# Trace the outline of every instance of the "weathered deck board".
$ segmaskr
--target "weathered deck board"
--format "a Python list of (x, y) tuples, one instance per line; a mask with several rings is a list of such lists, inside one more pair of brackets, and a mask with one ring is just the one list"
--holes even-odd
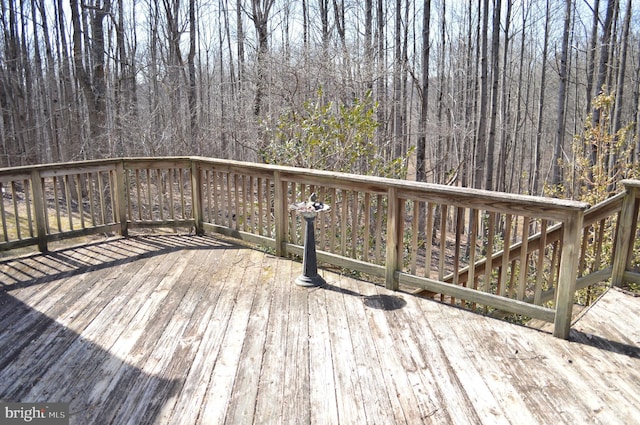
[(73, 248), (0, 261), (0, 401), (70, 401), (72, 424), (267, 424), (271, 423), (356, 424), (444, 423), (465, 424), (589, 423), (632, 424), (640, 415), (640, 299), (612, 289), (574, 323), (570, 342), (554, 338), (550, 334), (500, 321), (401, 292), (395, 292), (336, 273), (321, 271), (328, 284), (320, 288), (299, 288), (292, 283), (301, 269), (300, 264), (209, 237), (158, 235), (109, 240)]

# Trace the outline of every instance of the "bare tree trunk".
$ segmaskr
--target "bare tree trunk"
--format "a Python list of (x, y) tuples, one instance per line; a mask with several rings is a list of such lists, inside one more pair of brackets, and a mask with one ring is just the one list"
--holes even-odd
[(480, 82), (480, 108), (479, 112), (476, 148), (475, 156), (476, 162), (474, 184), (476, 188), (482, 188), (486, 171), (486, 162), (487, 144), (486, 126), (488, 99), (488, 51), (488, 35), (488, 26), (489, 0), (483, 0), (483, 9), (481, 39), (481, 59)]
[(367, 90), (373, 90), (373, 75), (371, 71), (373, 63), (373, 41), (372, 37), (373, 31), (372, 32), (373, 24), (373, 15), (372, 11), (373, 7), (373, 0), (365, 0), (365, 26), (364, 49), (364, 63), (366, 78)]
[(494, 158), (496, 142), (496, 130), (498, 113), (499, 83), (500, 65), (499, 67), (500, 57), (499, 51), (500, 45), (500, 34), (501, 0), (494, 0), (493, 28), (492, 31), (492, 78), (491, 113), (489, 133), (487, 148), (486, 173), (485, 176), (485, 188), (488, 190), (494, 190)]
[(275, 0), (252, 0), (252, 19), (256, 30), (258, 42), (257, 65), (257, 84), (254, 105), (254, 113), (257, 118), (261, 115), (266, 88), (266, 81), (267, 77), (265, 63), (269, 49), (268, 42), (268, 31), (269, 15)]
[(329, 23), (329, 0), (319, 0), (318, 4), (319, 6), (321, 25), (321, 37), (323, 49), (324, 53), (328, 52), (330, 40)]
[(444, 141), (445, 125), (443, 122), (443, 116), (445, 85), (445, 63), (446, 41), (446, 1), (443, 0), (441, 12), (441, 24), (440, 28), (441, 46), (438, 57), (438, 95), (436, 119), (438, 124), (437, 145), (437, 153), (442, 156), (436, 158), (435, 171), (435, 181), (438, 183), (446, 183), (445, 173), (448, 167), (450, 159), (449, 157), (450, 151), (444, 147)]
[(244, 32), (244, 27), (242, 17), (242, 8), (243, 10), (242, 0), (237, 0), (236, 7), (237, 42), (238, 68), (238, 80), (241, 85), (244, 79), (245, 67), (245, 58), (244, 45), (245, 41)]
[(598, 36), (599, 15), (599, 6), (600, 0), (595, 0), (593, 8), (593, 20), (589, 48), (587, 52), (587, 64), (586, 87), (586, 108), (587, 112), (591, 111), (591, 104), (593, 88), (593, 81), (595, 66), (596, 49)]
[(554, 149), (554, 153), (552, 157), (552, 184), (556, 185), (560, 184), (563, 178), (560, 163), (561, 156), (564, 145), (565, 125), (565, 117), (566, 107), (565, 102), (567, 91), (568, 68), (567, 64), (569, 51), (569, 37), (571, 22), (571, 0), (566, 0), (563, 37), (562, 42), (562, 48), (560, 62), (559, 77), (560, 81), (558, 89), (558, 99), (557, 128)]
[[(525, 51), (525, 30), (530, 8), (526, 6), (524, 7), (526, 11), (522, 13), (522, 33), (520, 43), (519, 54), (518, 77), (516, 99), (516, 115), (513, 123), (512, 140), (516, 145), (520, 139), (520, 131), (522, 124), (522, 97), (523, 75)], [(514, 159), (511, 176), (512, 183), (514, 179), (515, 159)], [(524, 146), (522, 146), (522, 151), (520, 152), (520, 156), (525, 157)], [(522, 175), (518, 175), (518, 182), (522, 181)], [(520, 173), (524, 173), (524, 169), (520, 169)], [(517, 155), (514, 147), (514, 157)], [(527, 88), (527, 92), (530, 86), (528, 83)], [(520, 187), (517, 192), (521, 192)]]
[(195, 0), (189, 0), (189, 33), (190, 31), (189, 41), (188, 66), (189, 80), (188, 103), (189, 107), (190, 123), (191, 151), (197, 153), (198, 155), (202, 154), (202, 147), (200, 141), (200, 136), (198, 130), (197, 88), (195, 63), (196, 47), (196, 37), (197, 39), (196, 25)]
[(504, 46), (503, 50), (502, 96), (501, 106), (502, 116), (502, 128), (500, 140), (500, 146), (497, 173), (497, 183), (496, 190), (506, 191), (506, 178), (508, 151), (511, 145), (512, 135), (507, 133), (507, 128), (509, 128), (510, 116), (510, 108), (508, 104), (510, 101), (510, 90), (507, 90), (507, 73), (509, 52), (510, 34), (509, 36), (512, 6), (512, 0), (506, 0), (507, 6), (504, 29)]
[[(620, 57), (616, 86), (616, 92), (613, 122), (613, 134), (617, 133), (622, 127), (622, 121), (621, 117), (623, 107), (624, 85), (626, 70), (629, 31), (632, 11), (631, 6), (631, 0), (628, 0), (623, 24)], [(609, 163), (609, 175), (612, 177), (617, 173), (616, 165), (618, 158), (616, 152), (610, 152)], [(611, 186), (608, 191), (613, 191), (615, 187)], [(611, 178), (612, 186), (614, 179)]]
[[(612, 26), (613, 18), (617, 3), (618, 0), (608, 0), (603, 31), (601, 41), (600, 60), (598, 70), (598, 74), (595, 91), (599, 95), (608, 89), (604, 86), (607, 79), (609, 64), (609, 50), (611, 38)], [(593, 108), (593, 121), (594, 125), (598, 125), (600, 118), (600, 110), (597, 108)], [(595, 160), (597, 156), (597, 151), (592, 151), (592, 164), (595, 164)]]
[(627, 0), (627, 4), (622, 32), (622, 40), (620, 44), (620, 61), (617, 78), (615, 103), (614, 118), (614, 133), (619, 131), (622, 127), (621, 116), (622, 114), (625, 76), (626, 72), (627, 54), (628, 49), (630, 24), (632, 11), (631, 6), (631, 0)]
[(401, 26), (402, 16), (401, 12), (402, 0), (396, 0), (395, 5), (395, 21), (394, 38), (395, 42), (394, 51), (393, 80), (393, 147), (394, 157), (397, 158), (401, 156), (402, 144), (402, 135), (403, 121), (401, 105), (402, 99), (402, 84), (401, 80), (402, 62), (401, 54), (402, 50)]
[(477, 98), (476, 93), (477, 75), (474, 64), (477, 65), (477, 61), (472, 61), (473, 43), (473, 18), (472, 5), (476, 2), (473, 0), (469, 0), (467, 9), (468, 11), (468, 32), (466, 40), (467, 45), (465, 63), (465, 74), (464, 109), (464, 113), (463, 117), (464, 125), (464, 139), (462, 152), (461, 179), (462, 186), (473, 186), (471, 179), (474, 177), (468, 172), (472, 169), (473, 159), (472, 155), (473, 136), (471, 135), (476, 126), (476, 105)]
[[(88, 52), (83, 51), (82, 29), (80, 20), (81, 16), (78, 6), (78, 0), (70, 0), (71, 4), (73, 31), (73, 55), (77, 79), (85, 98), (90, 129), (89, 156), (96, 156), (104, 143), (103, 139), (106, 134), (106, 102), (105, 98), (106, 94), (104, 63), (104, 53), (105, 55), (103, 21), (110, 11), (110, 0), (105, 0), (102, 8), (92, 8), (91, 29), (91, 44)], [(91, 69), (87, 69), (83, 59), (89, 55), (91, 60), (87, 60), (91, 65)]]
[[(309, 42), (309, 16), (308, 5), (307, 0), (302, 0), (303, 25), (303, 44), (305, 52), (308, 48)], [(372, 0), (367, 0), (370, 1)]]
[(534, 168), (532, 190), (532, 194), (536, 195), (540, 193), (541, 167), (542, 149), (541, 142), (542, 136), (543, 116), (546, 87), (546, 77), (548, 53), (548, 46), (550, 19), (550, 9), (549, 0), (547, 0), (546, 3), (545, 31), (544, 36), (542, 63), (540, 88), (538, 100), (538, 108), (537, 123), (535, 136)]
[(379, 126), (377, 129), (377, 139), (379, 145), (383, 150), (386, 137), (385, 117), (386, 101), (386, 86), (385, 82), (386, 66), (384, 20), (384, 15), (383, 0), (377, 0), (376, 8), (377, 28), (376, 40), (377, 42), (377, 73), (376, 77), (377, 83), (377, 101), (378, 105), (377, 114), (377, 118)]
[(421, 53), (422, 59), (421, 105), (420, 106), (419, 132), (416, 153), (416, 181), (422, 182), (426, 181), (426, 142), (428, 111), (429, 75), (430, 43), (429, 37), (430, 25), (431, 0), (424, 0), (423, 7), (422, 49)]
[(635, 82), (633, 90), (633, 109), (632, 109), (634, 120), (636, 124), (633, 128), (633, 134), (632, 143), (634, 143), (634, 146), (632, 150), (630, 161), (633, 163), (640, 163), (640, 128), (638, 124), (640, 121), (640, 62), (636, 64), (635, 73)]

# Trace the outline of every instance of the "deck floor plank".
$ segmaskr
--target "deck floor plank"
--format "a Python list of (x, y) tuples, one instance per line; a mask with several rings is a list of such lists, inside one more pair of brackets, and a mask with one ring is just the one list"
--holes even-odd
[[(348, 324), (354, 349), (354, 354), (362, 395), (367, 422), (392, 423), (398, 421), (394, 416), (394, 411), (381, 370), (377, 368), (372, 368), (371, 364), (379, 363), (383, 360), (378, 357), (375, 343), (371, 333), (366, 314), (366, 310), (371, 308), (366, 306), (364, 301), (368, 298), (354, 279), (340, 278), (340, 286), (354, 293), (350, 295), (343, 295), (347, 316)], [(376, 313), (384, 314), (384, 310), (377, 310)], [(369, 289), (376, 291), (375, 286)]]
[(287, 366), (284, 361), (286, 354), (286, 333), (291, 291), (286, 289), (291, 287), (292, 262), (283, 262), (279, 259), (274, 259), (266, 273), (270, 280), (272, 274), (274, 279), (272, 287), (264, 346), (264, 350), (259, 380), (259, 391), (256, 397), (254, 423), (277, 423), (281, 421), (283, 409), (284, 397), (284, 374)]
[[(405, 311), (409, 314), (414, 313), (416, 321), (423, 314), (431, 319), (424, 327), (412, 328), (420, 351), (431, 354), (427, 356), (428, 369), (436, 376), (444, 375), (435, 380), (435, 384), (442, 387), (441, 393), (444, 400), (443, 405), (455, 423), (461, 423), (468, 420), (472, 423), (503, 424), (510, 423), (517, 418), (518, 424), (534, 423), (527, 420), (527, 410), (521, 411), (524, 404), (516, 392), (510, 390), (510, 383), (500, 377), (492, 367), (493, 363), (487, 359), (476, 360), (477, 351), (473, 349), (476, 343), (472, 338), (461, 338), (458, 331), (470, 337), (470, 323), (461, 310), (450, 311), (450, 307), (436, 303), (428, 304), (421, 303)], [(450, 404), (452, 396), (458, 397)], [(499, 383), (492, 388), (491, 383)], [(410, 304), (416, 300), (409, 299)], [(493, 393), (493, 397), (486, 396)]]
[(334, 362), (330, 343), (328, 315), (325, 290), (311, 290), (309, 294), (308, 304), (310, 320), (309, 331), (310, 407), (310, 423), (320, 425), (331, 425), (339, 423), (337, 401), (335, 395)]
[(239, 362), (229, 407), (226, 415), (225, 422), (231, 424), (251, 424), (253, 420), (259, 386), (260, 373), (263, 361), (269, 314), (270, 296), (270, 291), (268, 287), (274, 283), (273, 273), (263, 267), (263, 255), (255, 253), (250, 257), (251, 267), (247, 272), (254, 277), (250, 281), (256, 288), (256, 294), (250, 309), (245, 337), (239, 358)]
[(327, 271), (320, 270), (329, 284), (318, 288), (299, 288), (292, 283), (301, 270), (301, 264), (235, 245), (219, 238), (182, 235), (151, 235), (112, 239), (49, 253), (0, 260), (0, 401), (70, 401), (72, 424), (294, 424), (535, 423), (631, 424), (640, 414), (640, 325), (638, 318), (640, 299), (611, 289), (573, 324), (570, 341), (557, 340), (548, 333), (496, 320)]
[(328, 317), (329, 338), (331, 346), (334, 369), (335, 393), (338, 409), (338, 417), (339, 423), (366, 423), (366, 413), (360, 379), (358, 372), (354, 346), (351, 333), (358, 331), (349, 324), (344, 298), (352, 295), (346, 295), (335, 285), (332, 290), (326, 291), (326, 298)]
[(393, 301), (399, 305), (403, 303), (404, 297), (384, 298), (389, 296), (389, 291), (363, 282), (359, 282), (359, 292), (364, 296), (371, 307), (366, 309), (366, 320), (374, 346), (371, 356), (371, 362), (379, 361), (380, 371), (386, 387), (386, 392), (391, 408), (389, 414), (393, 415), (393, 423), (403, 423), (410, 424), (415, 417), (434, 419), (437, 416), (442, 418), (438, 413), (439, 400), (431, 396), (426, 396), (419, 374), (413, 364), (404, 343), (395, 344), (388, 321), (393, 320), (393, 311), (387, 311), (395, 306), (386, 306), (386, 302)]
[(229, 406), (236, 377), (238, 373), (239, 361), (243, 346), (249, 321), (249, 316), (257, 288), (256, 284), (243, 285), (245, 278), (254, 277), (256, 272), (255, 264), (243, 262), (242, 266), (234, 267), (228, 277), (230, 283), (229, 289), (233, 288), (234, 296), (228, 300), (232, 305), (227, 325), (207, 392), (202, 407), (200, 419), (202, 424), (219, 424), (224, 423), (227, 412)]
[(194, 351), (194, 356), (181, 388), (175, 392), (174, 399), (162, 408), (161, 423), (170, 424), (193, 423), (193, 418), (198, 416), (213, 372), (221, 341), (227, 326), (226, 320), (230, 314), (232, 305), (226, 297), (235, 295), (228, 283), (231, 270), (230, 264), (236, 261), (236, 250), (223, 250), (224, 256), (209, 264), (207, 269), (203, 270), (206, 278), (205, 291), (201, 295), (201, 300), (191, 319), (191, 327), (185, 335), (186, 340), (192, 347)]

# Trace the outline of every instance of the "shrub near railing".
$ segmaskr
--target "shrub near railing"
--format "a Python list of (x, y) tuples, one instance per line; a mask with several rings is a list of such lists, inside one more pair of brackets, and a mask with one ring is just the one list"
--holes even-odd
[[(575, 288), (611, 271), (612, 282), (638, 279), (631, 269), (638, 215), (637, 181), (628, 183), (626, 193), (604, 205), (588, 211), (585, 203), (523, 196), (363, 176), (204, 158), (139, 158), (84, 162), (0, 170), (3, 199), (1, 213), (3, 232), (2, 250), (33, 244), (46, 251), (48, 241), (106, 231), (126, 232), (137, 227), (188, 227), (198, 233), (218, 232), (273, 248), (278, 255), (302, 254), (303, 221), (288, 209), (289, 205), (306, 199), (313, 192), (333, 208), (316, 219), (319, 261), (384, 278), (387, 288), (396, 289), (401, 285), (423, 289), (457, 305), (500, 310), (554, 322), (556, 336), (567, 338)], [(617, 231), (616, 253), (602, 255), (600, 242), (613, 222)]]

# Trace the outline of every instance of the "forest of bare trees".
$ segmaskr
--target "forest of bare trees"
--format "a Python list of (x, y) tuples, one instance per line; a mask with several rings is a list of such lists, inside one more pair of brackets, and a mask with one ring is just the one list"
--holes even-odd
[[(274, 134), (284, 113), (303, 114), (310, 101), (346, 107), (370, 98), (377, 127), (372, 137), (379, 155), (387, 162), (405, 156), (412, 157), (411, 178), (425, 181), (532, 194), (542, 194), (546, 185), (565, 181), (566, 166), (576, 154), (575, 143), (583, 143), (593, 162), (604, 147), (579, 135), (606, 120), (607, 131), (620, 136), (597, 139), (624, 145), (629, 164), (639, 164), (640, 140), (635, 124), (640, 115), (640, 3), (629, 0), (273, 0), (1, 0), (0, 73), (0, 167), (121, 156), (197, 155), (265, 162), (264, 147), (278, 142)], [(614, 95), (605, 112), (591, 102), (601, 94)], [(615, 168), (616, 153), (608, 155), (608, 167)]]

